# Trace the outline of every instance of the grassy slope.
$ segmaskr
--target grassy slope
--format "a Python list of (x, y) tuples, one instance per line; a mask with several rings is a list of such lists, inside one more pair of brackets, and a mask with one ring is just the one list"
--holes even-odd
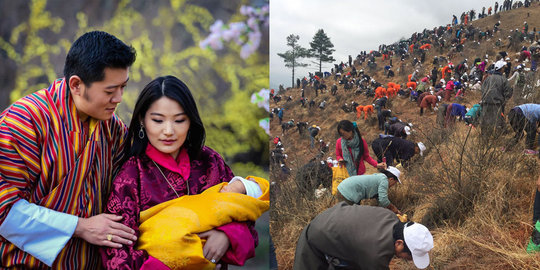
[[(459, 123), (452, 130), (439, 130), (435, 124), (436, 115), (426, 114), (420, 118), (416, 105), (405, 99), (393, 98), (391, 108), (403, 121), (412, 122), (416, 131), (410, 139), (424, 141), (429, 148), (426, 157), (403, 175), (404, 184), (391, 192), (391, 200), (415, 221), (429, 224), (435, 238), (435, 247), (432, 253), (432, 265), (437, 269), (538, 269), (538, 257), (526, 255), (524, 249), (531, 231), (529, 224), (531, 218), (534, 184), (537, 174), (536, 158), (523, 156), (518, 149), (503, 154), (496, 146), (483, 144), (478, 138), (478, 132)], [(274, 170), (272, 180), (277, 182), (274, 191), (271, 230), (276, 247), (280, 269), (291, 269), (296, 241), (301, 229), (316, 215), (336, 202), (329, 196), (313, 202), (296, 193), (292, 177), (285, 179), (277, 175)], [(285, 107), (284, 120), (308, 121), (321, 127), (320, 137), (330, 143), (330, 152), (326, 155), (334, 157), (335, 141), (338, 137), (336, 127), (338, 121), (344, 119), (356, 121), (356, 114), (343, 112), (339, 107), (344, 103), (353, 100), (363, 105), (372, 103), (364, 96), (355, 96), (350, 92), (345, 92), (340, 86), (337, 97), (326, 93), (316, 98), (317, 104), (325, 98), (328, 102), (326, 110), (301, 108), (296, 102), (271, 103), (271, 107)], [(472, 59), (488, 54), (492, 62), (496, 53), (502, 49), (495, 48), (494, 41), (500, 37), (506, 45), (510, 29), (521, 29), (524, 19), (528, 22), (530, 31), (535, 26), (540, 26), (540, 6), (536, 2), (532, 7), (513, 10), (472, 22), (474, 26), (484, 29), (491, 28), (496, 21), (500, 19), (502, 31), (488, 41), (483, 40), (479, 46), (473, 48), (470, 42), (466, 43), (463, 53), (456, 55), (452, 60), (455, 65), (465, 58)], [(271, 126), (271, 133), (281, 137), (289, 157), (287, 161), (293, 172), (317, 154), (309, 145), (309, 138), (300, 138), (297, 132), (292, 130), (282, 137), (279, 123), (275, 119)], [(358, 121), (363, 136), (369, 144), (379, 134), (375, 119), (362, 120)], [(479, 93), (470, 92), (462, 103), (470, 107), (481, 99)], [(427, 74), (432, 68), (430, 61), (437, 52), (432, 49), (426, 56), (426, 62), (420, 70)], [(392, 269), (414, 269), (413, 264), (394, 259)], [(408, 60), (404, 75), (395, 77), (392, 81), (403, 84), (407, 80), (406, 75), (413, 72)], [(377, 72), (367, 73), (380, 82), (388, 82), (380, 67)], [(293, 100), (299, 100), (300, 89), (290, 89), (283, 96), (293, 96)], [(313, 99), (315, 94), (306, 89), (306, 98)], [(516, 51), (506, 50), (514, 61)], [(388, 64), (377, 59), (379, 67)], [(367, 166), (369, 173), (376, 172), (371, 166)], [(335, 81), (329, 80), (326, 85), (331, 86)], [(466, 141), (465, 153), (460, 154)], [(508, 104), (507, 110), (515, 105)], [(400, 60), (394, 59), (394, 65)], [(529, 101), (538, 103), (538, 99)]]

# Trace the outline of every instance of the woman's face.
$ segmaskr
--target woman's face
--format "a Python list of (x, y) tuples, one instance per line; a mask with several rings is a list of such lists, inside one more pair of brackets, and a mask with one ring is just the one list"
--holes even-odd
[(344, 139), (347, 140), (351, 140), (353, 137), (353, 131), (345, 131), (344, 129), (340, 129), (339, 132), (340, 136)]
[(158, 150), (163, 153), (170, 154), (176, 159), (180, 149), (186, 140), (190, 125), (190, 121), (181, 105), (173, 99), (163, 96), (152, 104), (146, 113), (143, 123), (149, 142)]

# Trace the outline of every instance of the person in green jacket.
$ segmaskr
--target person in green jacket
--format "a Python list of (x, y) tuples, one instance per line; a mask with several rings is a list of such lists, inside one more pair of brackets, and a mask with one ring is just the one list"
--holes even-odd
[(382, 169), (380, 173), (368, 175), (362, 175), (352, 176), (343, 180), (337, 187), (338, 193), (337, 195), (339, 199), (350, 204), (360, 204), (361, 200), (375, 198), (378, 200), (379, 206), (385, 207), (397, 214), (402, 214), (390, 201), (388, 198), (388, 189), (397, 183), (401, 183), (399, 177), (401, 172), (396, 168), (390, 165), (386, 170)]
[(472, 108), (468, 110), (466, 114), (465, 113), (464, 121), (465, 121), (467, 125), (471, 125), (476, 126), (479, 118), (481, 109), (481, 105), (479, 104), (474, 104)]

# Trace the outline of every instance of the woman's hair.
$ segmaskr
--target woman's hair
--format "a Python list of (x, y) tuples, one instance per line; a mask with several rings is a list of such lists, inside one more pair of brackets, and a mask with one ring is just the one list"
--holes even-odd
[[(359, 131), (357, 126), (354, 125), (351, 121), (347, 120), (342, 120), (338, 123), (337, 128), (338, 133), (341, 137), (340, 130), (344, 130), (348, 132), (353, 131), (356, 133), (359, 138), (359, 147), (360, 151), (359, 152), (359, 156), (362, 156), (364, 153), (364, 146), (362, 137)], [(357, 156), (353, 158), (359, 162), (360, 159)], [(357, 168), (358, 164), (356, 164)]]
[(142, 139), (138, 136), (141, 129), (141, 124), (148, 110), (153, 103), (162, 97), (166, 97), (176, 101), (181, 105), (190, 121), (190, 125), (186, 140), (183, 145), (187, 150), (190, 158), (194, 159), (198, 157), (204, 145), (205, 139), (205, 129), (202, 122), (194, 99), (188, 87), (182, 81), (175, 77), (170, 76), (159, 77), (150, 82), (141, 92), (137, 100), (133, 113), (124, 150), (124, 160), (128, 159), (132, 156), (138, 156), (144, 153), (148, 144), (148, 138), (145, 131), (145, 135)]
[(412, 254), (406, 243), (404, 239), (404, 230), (405, 226), (409, 226), (415, 223), (413, 221), (403, 222), (399, 221), (398, 223), (394, 225), (393, 230), (393, 235), (394, 243), (398, 240), (402, 240), (404, 243), (404, 250), (402, 251), (406, 252), (410, 255), (412, 255)]

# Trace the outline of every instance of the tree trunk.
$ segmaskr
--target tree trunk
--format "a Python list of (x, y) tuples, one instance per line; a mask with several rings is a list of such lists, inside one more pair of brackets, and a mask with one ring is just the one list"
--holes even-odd
[(294, 88), (294, 67), (293, 65), (292, 72), (292, 86), (290, 87)]

